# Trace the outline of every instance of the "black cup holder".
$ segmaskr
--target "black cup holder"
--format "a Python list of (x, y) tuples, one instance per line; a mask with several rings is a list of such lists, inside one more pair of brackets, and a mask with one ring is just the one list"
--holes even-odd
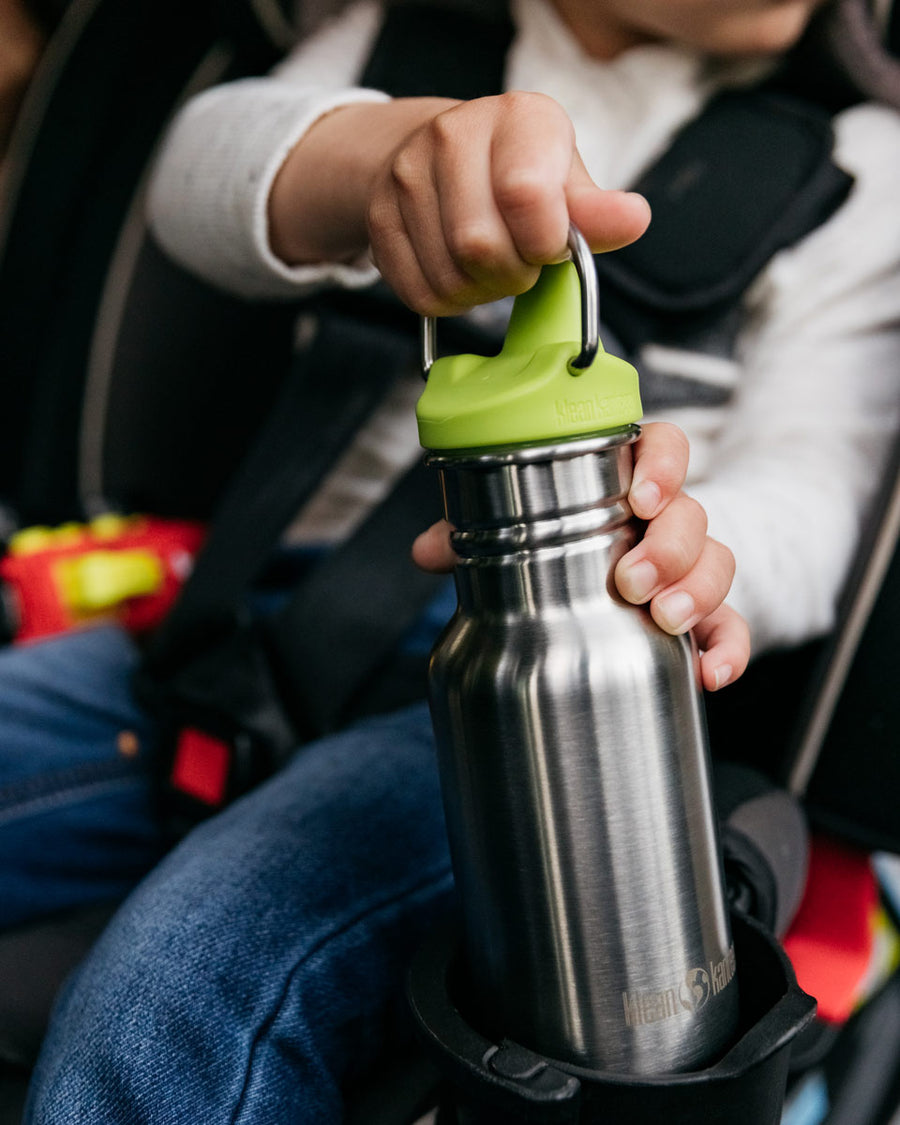
[(455, 931), (443, 930), (419, 951), (409, 974), (409, 998), (420, 1035), (445, 1079), (449, 1093), (439, 1119), (442, 1125), (550, 1125), (769, 1125), (779, 1125), (787, 1080), (791, 1040), (813, 1019), (816, 1002), (799, 988), (789, 961), (774, 938), (755, 922), (735, 913), (732, 920), (741, 996), (740, 1026), (733, 1046), (715, 1063), (694, 1072), (635, 1078), (580, 1068), (543, 1057), (509, 1040), (493, 1040), (479, 1033), (464, 1019), (465, 999), (459, 963), (459, 939)]

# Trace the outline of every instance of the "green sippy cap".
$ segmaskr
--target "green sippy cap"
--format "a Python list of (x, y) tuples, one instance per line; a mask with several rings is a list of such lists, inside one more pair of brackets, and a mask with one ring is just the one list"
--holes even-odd
[[(437, 358), (430, 367), (427, 384), (416, 408), (421, 445), (430, 450), (472, 449), (556, 441), (612, 431), (637, 422), (642, 415), (637, 372), (632, 365), (605, 352), (587, 321), (596, 315), (596, 302), (585, 301), (585, 287), (596, 284), (592, 258), (581, 235), (573, 229), (570, 239), (574, 260), (545, 267), (533, 289), (516, 298), (504, 346), (495, 358), (468, 354)], [(582, 357), (590, 357), (592, 330), (597, 352), (581, 369)]]

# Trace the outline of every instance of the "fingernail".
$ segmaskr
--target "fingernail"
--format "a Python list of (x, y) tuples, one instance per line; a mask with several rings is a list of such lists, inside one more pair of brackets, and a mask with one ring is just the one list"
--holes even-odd
[(693, 599), (687, 592), (679, 591), (659, 599), (655, 604), (656, 615), (665, 629), (673, 633), (684, 632), (693, 622), (695, 615), (695, 604)]
[(729, 664), (723, 664), (716, 668), (714, 675), (714, 690), (718, 690), (730, 682), (733, 675), (733, 667)]
[(643, 559), (625, 567), (618, 578), (618, 585), (621, 593), (628, 601), (637, 604), (646, 601), (659, 582), (657, 569), (650, 561)]
[(632, 485), (630, 492), (631, 505), (636, 515), (645, 518), (651, 517), (655, 512), (661, 501), (661, 491), (658, 485), (650, 480), (643, 480)]

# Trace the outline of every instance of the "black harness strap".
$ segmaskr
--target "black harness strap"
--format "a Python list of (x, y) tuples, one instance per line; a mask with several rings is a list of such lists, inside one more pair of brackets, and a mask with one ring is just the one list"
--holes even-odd
[(720, 95), (680, 131), (670, 148), (634, 186), (650, 203), (654, 216), (646, 235), (625, 249), (595, 257), (601, 287), (602, 317), (633, 355), (644, 342), (687, 341), (739, 308), (742, 296), (775, 253), (796, 243), (819, 226), (845, 201), (854, 180), (832, 161), (833, 131), (831, 114), (823, 108), (765, 87)]
[[(336, 725), (358, 684), (370, 676), (369, 660), (380, 659), (375, 628), (361, 649), (347, 642), (348, 654), (356, 653), (356, 668), (338, 664), (329, 681), (329, 698), (308, 690), (300, 697), (298, 683), (311, 682), (318, 688), (320, 676), (340, 654), (324, 621), (305, 622), (303, 608), (290, 606), (276, 614), (269, 636), (249, 608), (251, 587), (274, 550), (287, 523), (297, 514), (347, 443), (379, 403), (394, 379), (416, 361), (417, 341), (393, 328), (329, 311), (320, 313), (315, 338), (299, 357), (266, 426), (227, 489), (207, 541), (173, 611), (148, 650), (135, 679), (135, 691), (158, 721), (169, 752), (162, 793), (169, 826), (176, 836), (279, 768), (303, 739)], [(371, 565), (396, 573), (396, 541), (408, 544), (413, 530), (397, 529), (395, 520), (381, 537), (383, 558), (369, 535), (357, 536), (359, 558), (350, 564), (350, 582), (342, 589), (320, 590), (321, 610), (361, 605), (352, 584)], [(291, 633), (321, 628), (321, 648), (308, 664), (302, 646), (295, 651)], [(414, 614), (434, 590), (413, 576), (407, 590), (419, 590), (408, 612)], [(413, 507), (400, 518), (420, 529), (427, 519)], [(310, 698), (315, 706), (313, 719), (302, 714), (299, 704)], [(436, 485), (432, 484), (432, 508), (437, 509)]]
[[(439, 493), (435, 473), (420, 460), (352, 537), (308, 577), (285, 610), (261, 624), (286, 704), (300, 730), (318, 734), (338, 728), (353, 713), (355, 701), (375, 672), (389, 662), (404, 634), (447, 577), (421, 572), (409, 559), (412, 536), (429, 524), (438, 513)], [(404, 701), (421, 698), (425, 679), (409, 668), (410, 682)]]
[(203, 550), (175, 608), (148, 650), (144, 668), (154, 678), (171, 674), (209, 642), (209, 636), (228, 629), (244, 606), (249, 586), (257, 578), (288, 523), (311, 496), (329, 468), (384, 395), (399, 372), (413, 360), (410, 341), (378, 325), (347, 316), (324, 313), (317, 318), (317, 327), (311, 344), (299, 354), (269, 420), (234, 477), (221, 502)]

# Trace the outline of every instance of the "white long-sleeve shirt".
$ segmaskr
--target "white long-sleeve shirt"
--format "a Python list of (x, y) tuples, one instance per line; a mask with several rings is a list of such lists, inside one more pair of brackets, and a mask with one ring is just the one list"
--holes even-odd
[[(749, 621), (756, 650), (803, 641), (829, 629), (835, 607), (868, 505), (896, 429), (900, 383), (900, 117), (884, 107), (861, 104), (836, 116), (836, 161), (856, 179), (850, 198), (829, 221), (796, 246), (776, 254), (745, 296), (745, 315), (734, 356), (726, 361), (682, 353), (647, 355), (655, 366), (734, 390), (726, 405), (673, 408), (665, 416), (685, 429), (692, 445), (689, 490), (708, 512), (710, 534), (728, 544), (737, 558), (737, 573), (729, 600)], [(368, 264), (291, 268), (277, 259), (269, 248), (266, 224), (267, 193), (285, 156), (315, 120), (337, 105), (386, 95), (355, 86), (382, 17), (379, 3), (364, 0), (297, 48), (270, 77), (241, 81), (206, 92), (185, 108), (170, 134), (151, 192), (151, 215), (158, 239), (176, 259), (214, 283), (250, 298), (298, 295), (324, 283), (365, 286), (376, 276)], [(562, 104), (575, 126), (579, 150), (594, 181), (606, 188), (628, 187), (715, 91), (746, 76), (746, 65), (718, 66), (676, 45), (641, 45), (608, 62), (587, 57), (551, 8), (541, 0), (513, 0), (516, 33), (506, 64), (505, 88), (543, 91)], [(346, 533), (419, 451), (413, 409), (417, 385), (401, 384), (304, 514), (301, 535), (334, 538)]]

